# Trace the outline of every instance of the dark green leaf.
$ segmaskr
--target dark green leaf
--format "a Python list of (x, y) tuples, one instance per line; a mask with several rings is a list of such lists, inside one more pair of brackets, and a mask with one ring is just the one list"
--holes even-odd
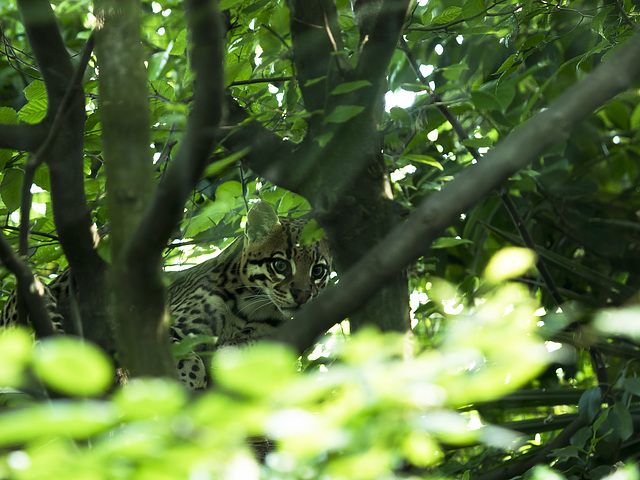
[(457, 6), (449, 6), (445, 10), (433, 19), (431, 23), (439, 25), (440, 24), (445, 24), (457, 19), (460, 15), (462, 11), (462, 8)]
[(343, 83), (334, 88), (331, 94), (335, 95), (348, 93), (362, 88), (368, 87), (372, 85), (368, 80), (360, 80), (358, 81)]
[(455, 247), (461, 245), (470, 244), (474, 243), (469, 240), (460, 238), (446, 237), (440, 237), (432, 244), (431, 249), (442, 249)]
[(364, 111), (365, 107), (357, 105), (338, 105), (325, 119), (325, 123), (344, 123)]
[(17, 169), (9, 169), (4, 171), (4, 173), (0, 187), (0, 195), (9, 212), (12, 212), (19, 208), (21, 201), (21, 192), (24, 175), (22, 171)]
[(578, 406), (578, 412), (581, 419), (586, 423), (590, 425), (601, 411), (602, 397), (601, 390), (597, 387), (591, 387), (584, 392), (579, 401)]

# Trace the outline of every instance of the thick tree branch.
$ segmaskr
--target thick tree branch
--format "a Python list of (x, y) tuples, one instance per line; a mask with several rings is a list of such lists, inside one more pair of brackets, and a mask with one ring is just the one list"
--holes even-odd
[(31, 209), (31, 188), (36, 170), (45, 160), (49, 151), (63, 127), (63, 122), (67, 116), (68, 110), (74, 99), (74, 94), (82, 90), (82, 78), (93, 49), (93, 35), (88, 40), (83, 51), (80, 61), (70, 82), (59, 104), (56, 112), (52, 120), (46, 137), (37, 150), (35, 154), (29, 156), (25, 166), (25, 173), (22, 188), (20, 215), (21, 222), (20, 226), (21, 230), (20, 234), (19, 251), (20, 255), (26, 256), (28, 251), (29, 233), (30, 222), (29, 218)]
[(545, 150), (568, 135), (569, 131), (599, 107), (631, 86), (633, 81), (640, 76), (640, 35), (635, 35), (609, 57), (607, 61), (555, 101), (544, 111), (534, 117), (499, 144), (483, 158), (482, 162), (468, 167), (442, 190), (428, 199), (402, 224), (397, 227), (340, 278), (340, 285), (326, 291), (297, 317), (296, 322), (278, 330), (273, 338), (290, 344), (301, 350), (312, 344), (316, 336), (353, 312), (380, 288), (397, 271), (427, 252), (429, 246), (445, 228), (458, 220), (459, 215), (475, 205), (515, 173), (540, 156)]
[[(130, 238), (139, 226), (142, 217), (151, 200), (155, 188), (154, 169), (149, 146), (150, 142), (147, 73), (144, 66), (144, 56), (140, 41), (140, 2), (136, 0), (96, 0), (96, 17), (100, 26), (96, 31), (96, 51), (100, 67), (99, 86), (107, 180), (107, 201), (111, 225), (110, 235), (113, 261), (109, 277), (115, 335), (121, 365), (133, 376), (154, 376), (169, 375), (174, 371), (169, 345), (168, 328), (164, 312), (162, 288), (149, 289), (157, 284), (151, 278), (145, 283), (139, 270), (146, 265), (131, 260), (126, 254)], [(158, 267), (152, 277), (158, 277), (160, 272)]]
[(216, 0), (187, 0), (185, 10), (193, 44), (192, 65), (197, 77), (195, 85), (194, 107), (189, 117), (187, 129), (180, 148), (160, 185), (154, 198), (125, 249), (123, 259), (125, 264), (136, 265), (128, 273), (131, 285), (136, 289), (130, 295), (129, 304), (138, 317), (135, 321), (139, 327), (127, 330), (140, 339), (140, 327), (144, 331), (154, 351), (162, 354), (161, 365), (154, 365), (143, 351), (129, 362), (134, 374), (169, 375), (175, 371), (173, 365), (165, 364), (170, 357), (168, 349), (168, 317), (164, 300), (164, 285), (160, 276), (163, 251), (172, 232), (182, 216), (184, 205), (206, 165), (219, 131), (219, 125), (223, 116), (223, 65), (222, 32)]
[(25, 151), (30, 152), (35, 152), (42, 143), (46, 137), (48, 129), (47, 125), (41, 123), (32, 125), (20, 124), (0, 124), (0, 148)]
[[(48, 136), (52, 138), (50, 147), (42, 155), (49, 169), (54, 220), (63, 250), (69, 262), (78, 289), (81, 317), (88, 322), (87, 337), (108, 348), (109, 342), (106, 330), (105, 309), (104, 262), (96, 252), (91, 219), (86, 204), (83, 167), (83, 143), (85, 116), (83, 91), (80, 83), (81, 75), (74, 80), (74, 69), (57, 27), (54, 14), (49, 2), (45, 0), (19, 0), (18, 4), (26, 33), (47, 90), (48, 104), (46, 117), (41, 124), (24, 130), (20, 143), (31, 151), (39, 149)], [(50, 128), (58, 112), (64, 116), (58, 131), (51, 135)], [(12, 133), (20, 134), (21, 126), (15, 126)], [(62, 99), (66, 97), (64, 109), (60, 110)]]

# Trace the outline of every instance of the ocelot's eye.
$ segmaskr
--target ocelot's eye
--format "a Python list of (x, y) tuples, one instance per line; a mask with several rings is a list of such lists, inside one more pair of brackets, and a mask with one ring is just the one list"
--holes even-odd
[(288, 262), (284, 260), (274, 260), (273, 263), (273, 267), (276, 273), (281, 274), (285, 274), (289, 271), (290, 267), (289, 262)]
[(311, 274), (313, 278), (317, 280), (318, 279), (322, 278), (325, 274), (326, 268), (328, 268), (324, 265), (320, 264), (315, 264), (317, 265), (314, 265), (311, 271)]

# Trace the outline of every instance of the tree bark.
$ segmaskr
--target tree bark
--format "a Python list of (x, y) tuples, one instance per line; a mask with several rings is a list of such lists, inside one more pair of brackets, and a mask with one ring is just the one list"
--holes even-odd
[[(85, 326), (85, 336), (109, 350), (111, 345), (106, 306), (105, 264), (96, 251), (91, 218), (88, 210), (84, 188), (83, 156), (85, 112), (83, 91), (80, 84), (73, 84), (74, 70), (60, 34), (51, 5), (45, 0), (20, 0), (18, 4), (27, 36), (46, 87), (48, 99), (47, 114), (41, 124), (23, 128), (26, 135), (18, 138), (10, 148), (28, 147), (34, 152), (45, 142), (56, 116), (62, 116), (61, 127), (46, 149), (44, 160), (49, 169), (54, 220), (62, 248), (69, 263), (76, 289), (79, 310)], [(60, 105), (68, 90), (67, 101)]]
[(345, 317), (358, 310), (372, 295), (401, 269), (427, 252), (430, 245), (444, 229), (459, 220), (460, 215), (481, 201), (511, 176), (534, 160), (555, 143), (561, 140), (586, 117), (616, 95), (628, 89), (640, 75), (640, 35), (637, 34), (620, 47), (604, 63), (555, 101), (546, 109), (531, 119), (483, 157), (482, 162), (468, 167), (440, 191), (429, 198), (403, 223), (394, 229), (340, 278), (339, 285), (326, 291), (299, 314), (295, 322), (276, 331), (272, 339), (293, 345), (301, 351), (308, 347), (320, 334)]
[(112, 263), (109, 279), (114, 324), (121, 365), (133, 376), (152, 376), (171, 375), (173, 368), (162, 288), (152, 290), (152, 295), (142, 295), (160, 274), (160, 267), (144, 269), (143, 276), (137, 260), (126, 255), (127, 245), (138, 226), (156, 188), (150, 148), (149, 117), (147, 78), (140, 35), (140, 2), (136, 0), (96, 0), (96, 17), (100, 26), (96, 32), (96, 51), (100, 68), (99, 84), (100, 92), (100, 109), (107, 181), (107, 202), (111, 227), (110, 231)]

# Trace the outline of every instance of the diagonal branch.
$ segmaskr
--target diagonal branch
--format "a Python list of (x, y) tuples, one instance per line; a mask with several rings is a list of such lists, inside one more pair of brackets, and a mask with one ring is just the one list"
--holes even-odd
[(73, 67), (58, 28), (55, 16), (48, 0), (18, 0), (18, 5), (28, 40), (35, 57), (47, 91), (48, 101), (47, 116), (49, 120), (53, 117), (73, 75)]
[(459, 215), (475, 205), (519, 170), (525, 167), (551, 146), (565, 137), (570, 130), (597, 108), (629, 88), (634, 80), (640, 76), (640, 35), (636, 35), (619, 48), (601, 65), (551, 104), (548, 109), (538, 114), (500, 143), (478, 163), (465, 169), (439, 192), (422, 203), (420, 207), (341, 277), (339, 285), (326, 291), (297, 317), (296, 322), (278, 330), (271, 338), (293, 345), (301, 351), (314, 343), (316, 336), (347, 316), (365, 302), (396, 272), (425, 253), (441, 231), (458, 220)]
[(20, 258), (15, 253), (12, 247), (8, 242), (4, 233), (0, 231), (0, 259), (6, 268), (16, 276), (20, 294), (16, 300), (20, 302), (22, 298), (26, 302), (31, 322), (38, 338), (43, 338), (54, 334), (55, 332), (50, 316), (45, 304), (43, 296), (43, 286), (30, 270), (28, 265)]

